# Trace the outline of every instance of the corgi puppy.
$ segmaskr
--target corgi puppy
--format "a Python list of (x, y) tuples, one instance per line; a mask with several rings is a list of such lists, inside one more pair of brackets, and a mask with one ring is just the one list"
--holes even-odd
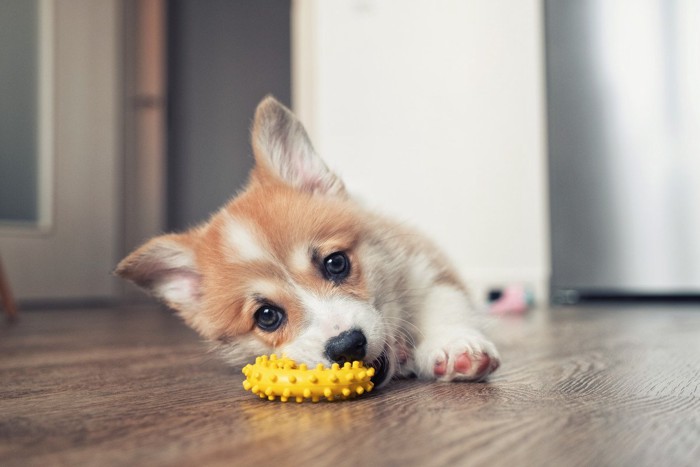
[(116, 273), (149, 291), (176, 311), (197, 332), (220, 348), (226, 360), (237, 365), (260, 354), (279, 353), (310, 366), (360, 360), (376, 368), (375, 385), (382, 385), (396, 376), (415, 375), (422, 379), (446, 381), (479, 381), (499, 367), (499, 356), (495, 346), (475, 328), (476, 318), (465, 288), (445, 255), (419, 233), (365, 209), (348, 194), (343, 183), (315, 152), (303, 126), (291, 112), (272, 97), (267, 97), (257, 106), (252, 131), (252, 146), (256, 163), (245, 189), (203, 224), (188, 231), (156, 237), (126, 257), (116, 268)]

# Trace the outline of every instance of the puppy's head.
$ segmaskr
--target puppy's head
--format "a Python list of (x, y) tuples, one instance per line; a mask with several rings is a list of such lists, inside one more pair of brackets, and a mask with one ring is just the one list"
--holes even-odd
[(187, 232), (154, 238), (127, 257), (117, 267), (117, 274), (148, 290), (178, 312), (188, 324), (208, 339), (219, 342), (232, 360), (273, 351), (286, 354), (297, 361), (309, 364), (363, 360), (370, 363), (386, 362), (385, 348), (387, 344), (386, 325), (374, 303), (373, 292), (367, 281), (373, 276), (366, 214), (348, 198), (342, 182), (315, 153), (303, 127), (290, 111), (269, 96), (257, 107), (252, 134), (252, 144), (256, 163), (246, 189), (211, 217), (208, 222)]

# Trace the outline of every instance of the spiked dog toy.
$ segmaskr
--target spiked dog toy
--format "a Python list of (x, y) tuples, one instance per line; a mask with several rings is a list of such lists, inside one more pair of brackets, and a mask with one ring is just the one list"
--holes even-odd
[(310, 398), (312, 402), (317, 402), (323, 398), (329, 401), (350, 399), (372, 390), (374, 385), (370, 380), (375, 373), (374, 368), (365, 368), (362, 362), (357, 361), (345, 363), (342, 367), (336, 362), (328, 369), (322, 364), (318, 364), (315, 369), (310, 370), (305, 364), (298, 365), (292, 360), (285, 357), (279, 358), (274, 354), (267, 356), (257, 357), (255, 364), (247, 364), (242, 371), (246, 378), (243, 382), (243, 387), (262, 398), (274, 400), (278, 397), (282, 402), (286, 402), (293, 397), (298, 403)]

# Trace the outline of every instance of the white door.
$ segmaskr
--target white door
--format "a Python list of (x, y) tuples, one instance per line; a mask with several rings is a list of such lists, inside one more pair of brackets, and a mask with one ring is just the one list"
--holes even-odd
[[(120, 13), (118, 0), (3, 0), (3, 8), (30, 3), (34, 5), (37, 46), (34, 50), (6, 52), (14, 44), (6, 42), (1, 48), (0, 76), (10, 76), (11, 70), (1, 69), (14, 54), (36, 53), (36, 86), (35, 151), (16, 151), (10, 147), (10, 138), (0, 142), (0, 156), (4, 163), (0, 168), (0, 183), (10, 184), (19, 174), (12, 171), (11, 157), (36, 159), (34, 178), (28, 181), (36, 190), (35, 212), (23, 220), (15, 214), (3, 216), (0, 210), (0, 255), (16, 297), (21, 300), (39, 300), (58, 299), (79, 300), (115, 297), (120, 288), (110, 273), (118, 259), (120, 232), (120, 90)], [(8, 192), (0, 190), (0, 206), (14, 206), (22, 202), (20, 189)], [(17, 114), (0, 116), (0, 122), (16, 122)], [(11, 20), (22, 18), (22, 14), (14, 12)], [(0, 114), (10, 111), (0, 105)]]

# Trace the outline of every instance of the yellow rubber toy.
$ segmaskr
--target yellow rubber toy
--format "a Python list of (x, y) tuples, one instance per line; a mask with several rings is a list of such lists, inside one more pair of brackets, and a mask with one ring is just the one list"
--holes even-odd
[(274, 354), (267, 356), (257, 357), (255, 364), (246, 365), (242, 371), (246, 378), (243, 382), (244, 389), (272, 401), (279, 397), (282, 402), (286, 402), (292, 397), (298, 402), (302, 402), (306, 399), (316, 402), (324, 398), (330, 401), (338, 399), (343, 400), (355, 397), (373, 389), (373, 383), (369, 380), (375, 373), (374, 368), (365, 368), (362, 362), (345, 363), (342, 368), (335, 362), (330, 369), (319, 363), (315, 370), (309, 370), (305, 363), (298, 366), (294, 361), (285, 357), (279, 358)]

